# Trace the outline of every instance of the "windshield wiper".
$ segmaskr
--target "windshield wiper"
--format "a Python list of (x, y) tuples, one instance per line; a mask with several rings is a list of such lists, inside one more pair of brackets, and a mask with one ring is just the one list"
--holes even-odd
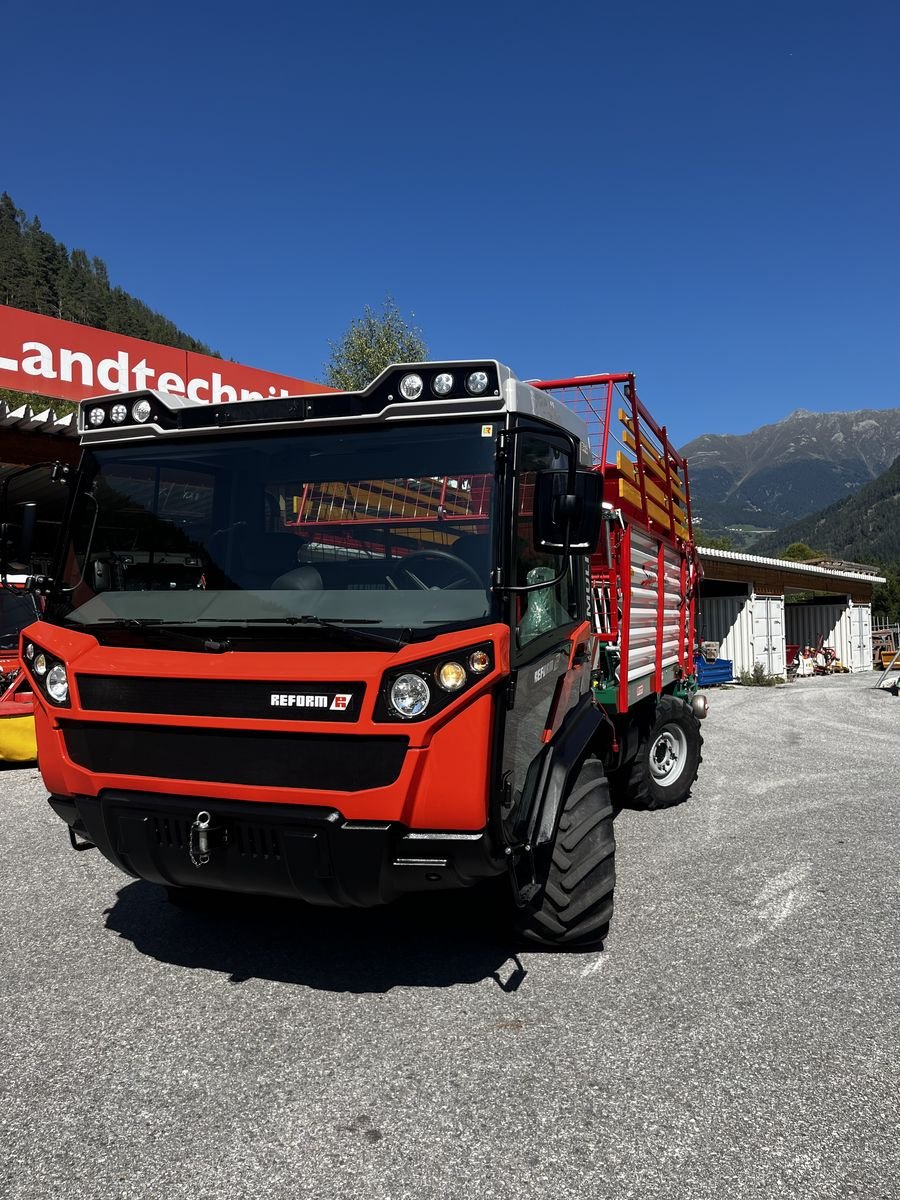
[[(368, 618), (330, 620), (310, 614), (299, 616), (270, 617), (222, 620), (214, 622), (217, 628), (227, 630), (249, 630), (258, 625), (303, 626), (324, 630), (371, 644), (399, 650), (412, 640), (412, 630), (404, 629), (400, 638), (395, 638), (356, 626), (378, 623)], [(157, 618), (100, 618), (97, 622), (82, 626), (71, 623), (76, 628), (87, 630), (98, 624), (108, 629), (148, 629), (153, 633), (158, 633), (173, 639), (190, 642), (195, 650), (202, 633), (201, 621), (182, 621)], [(202, 648), (212, 652), (224, 652), (232, 647), (232, 641), (226, 637), (220, 641), (209, 637), (202, 644)], [(196, 635), (181, 633), (171, 627), (176, 626), (192, 626), (198, 630)]]
[(276, 618), (250, 618), (241, 623), (241, 627), (248, 627), (260, 624), (279, 624), (293, 626), (304, 626), (330, 631), (375, 645), (383, 645), (398, 651), (412, 640), (412, 632), (409, 628), (403, 630), (399, 639), (358, 627), (362, 625), (377, 624), (375, 620), (367, 618), (343, 618), (334, 620), (322, 618), (311, 614), (305, 614), (301, 616), (287, 616)]
[(168, 622), (162, 619), (140, 618), (121, 619), (117, 618), (100, 618), (97, 622), (83, 625), (69, 622), (69, 626), (87, 632), (101, 625), (106, 629), (115, 630), (147, 630), (150, 635), (163, 637), (180, 644), (187, 645), (193, 650), (203, 650), (213, 653), (223, 653), (233, 648), (230, 639), (226, 638), (221, 640), (210, 637), (205, 637), (200, 629), (193, 635), (174, 630), (168, 627), (179, 622)]

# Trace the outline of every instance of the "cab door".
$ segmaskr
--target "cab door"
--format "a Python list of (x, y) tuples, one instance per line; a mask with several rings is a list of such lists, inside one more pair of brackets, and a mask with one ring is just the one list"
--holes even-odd
[(549, 586), (510, 596), (511, 676), (503, 736), (501, 814), (502, 834), (509, 845), (518, 842), (524, 818), (522, 797), (529, 771), (536, 771), (541, 751), (569, 710), (590, 689), (589, 628), (586, 620), (588, 587), (586, 558), (570, 557), (565, 575), (554, 586), (550, 583), (562, 568), (562, 557), (535, 547), (533, 535), (536, 473), (543, 470), (567, 470), (571, 452), (566, 442), (548, 433), (527, 431), (515, 437), (515, 455), (513, 524), (509, 582), (515, 586), (539, 584), (545, 578)]

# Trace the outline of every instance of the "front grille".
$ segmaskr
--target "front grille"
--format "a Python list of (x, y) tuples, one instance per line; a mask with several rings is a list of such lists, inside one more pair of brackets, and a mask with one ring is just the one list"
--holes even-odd
[(61, 721), (68, 756), (78, 765), (97, 773), (323, 791), (360, 791), (389, 785), (398, 779), (409, 743), (405, 736), (327, 735), (125, 725), (110, 723)]
[(81, 707), (93, 711), (305, 721), (354, 722), (358, 720), (365, 686), (362, 682), (301, 682), (111, 676), (79, 674), (75, 677)]

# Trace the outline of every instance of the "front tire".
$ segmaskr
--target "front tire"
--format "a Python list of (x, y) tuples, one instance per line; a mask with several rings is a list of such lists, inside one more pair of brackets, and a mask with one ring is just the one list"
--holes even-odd
[(635, 757), (630, 764), (617, 772), (614, 787), (614, 799), (620, 807), (653, 811), (672, 807), (683, 802), (689, 797), (702, 760), (702, 738), (699, 721), (688, 704), (675, 696), (663, 696), (658, 703), (653, 723), (642, 733)]
[(528, 940), (550, 947), (579, 948), (592, 946), (606, 939), (612, 914), (615, 879), (615, 839), (609, 789), (602, 763), (589, 758), (582, 767), (575, 785), (565, 802), (537, 905), (517, 919), (519, 931)]

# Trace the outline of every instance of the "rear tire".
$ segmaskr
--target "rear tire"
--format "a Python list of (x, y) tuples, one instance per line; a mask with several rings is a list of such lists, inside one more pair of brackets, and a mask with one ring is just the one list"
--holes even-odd
[(642, 733), (635, 757), (630, 764), (617, 772), (613, 784), (613, 799), (619, 807), (655, 811), (679, 805), (689, 797), (701, 763), (703, 738), (700, 732), (700, 723), (689, 704), (674, 696), (663, 696), (658, 703), (652, 725)]
[(579, 948), (595, 945), (606, 938), (612, 914), (615, 879), (615, 839), (609, 789), (602, 763), (588, 758), (582, 767), (575, 785), (565, 802), (537, 906), (517, 918), (518, 931), (528, 940), (550, 947)]

